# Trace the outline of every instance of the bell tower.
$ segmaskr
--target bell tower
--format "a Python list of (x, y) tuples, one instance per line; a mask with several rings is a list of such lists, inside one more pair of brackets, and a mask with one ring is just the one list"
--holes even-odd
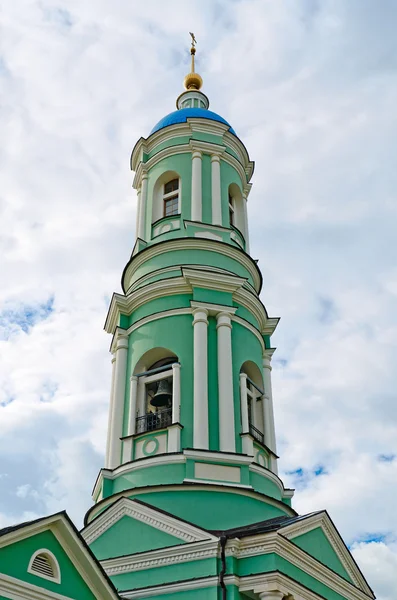
[[(113, 336), (111, 348), (113, 372), (105, 469), (101, 474), (94, 499), (103, 501), (118, 480), (116, 473), (121, 469), (124, 474), (131, 468), (129, 484), (138, 473), (152, 485), (165, 481), (175, 484), (170, 467), (184, 455), (185, 472), (180, 483), (218, 482), (226, 485), (272, 488), (278, 511), (289, 511), (291, 492), (284, 489), (278, 477), (271, 385), (271, 336), (279, 320), (269, 317), (259, 297), (262, 281), (256, 262), (250, 257), (247, 206), (254, 166), (244, 146), (232, 128), (223, 118), (209, 110), (209, 99), (201, 92), (202, 79), (194, 70), (195, 45), (193, 41), (191, 71), (184, 79), (185, 90), (177, 99), (177, 110), (159, 121), (147, 139), (140, 138), (132, 153), (131, 162), (138, 199), (136, 244), (122, 275), (123, 295), (114, 293), (105, 327)], [(161, 455), (162, 468), (154, 478), (149, 467), (153, 460), (158, 464)], [(254, 472), (257, 483), (253, 486), (250, 474)], [(110, 471), (112, 486), (107, 476)]]
[(135, 246), (122, 274), (122, 293), (114, 293), (104, 327), (111, 336), (112, 374), (106, 459), (93, 489), (94, 506), (87, 512), (83, 536), (124, 598), (200, 598), (219, 599), (260, 598), (271, 600), (314, 598), (372, 598), (372, 594), (325, 511), (300, 518), (290, 505), (294, 490), (286, 489), (278, 475), (271, 378), (272, 336), (279, 319), (269, 316), (260, 298), (262, 276), (256, 261), (250, 256), (247, 205), (254, 165), (237, 133), (223, 117), (209, 110), (209, 100), (201, 90), (203, 80), (195, 70), (195, 39), (192, 35), (191, 70), (184, 80), (185, 89), (176, 100), (177, 109), (158, 121), (147, 138), (140, 138), (132, 151), (131, 164), (138, 201)]

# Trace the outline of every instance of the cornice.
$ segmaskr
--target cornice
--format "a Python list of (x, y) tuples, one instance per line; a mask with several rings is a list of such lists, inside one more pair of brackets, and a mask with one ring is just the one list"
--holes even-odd
[(45, 589), (45, 588), (31, 584), (11, 576), (1, 573), (0, 574), (0, 595), (11, 600), (70, 600), (71, 597), (51, 591)]
[(217, 273), (216, 278), (210, 271), (181, 266), (182, 274), (186, 281), (192, 288), (196, 286), (201, 288), (215, 290), (221, 288), (221, 291), (227, 292), (233, 294), (243, 286), (247, 280), (246, 278), (242, 278), (235, 275)]
[(133, 274), (142, 264), (151, 259), (168, 251), (193, 249), (196, 250), (211, 251), (220, 254), (237, 261), (247, 270), (253, 279), (255, 292), (259, 293), (262, 285), (262, 280), (260, 272), (255, 261), (241, 249), (233, 246), (227, 243), (213, 240), (197, 238), (178, 238), (157, 243), (142, 250), (136, 255), (132, 257), (125, 267), (122, 278), (122, 284), (124, 292), (126, 291), (124, 283), (126, 279), (130, 280)]
[(210, 539), (215, 540), (215, 537), (199, 528), (157, 510), (146, 505), (141, 504), (130, 498), (122, 497), (105, 512), (98, 516), (98, 518), (86, 527), (81, 533), (87, 544), (91, 544), (113, 525), (123, 517), (127, 516), (153, 527), (185, 542), (196, 542)]
[(209, 539), (194, 543), (162, 548), (154, 551), (132, 555), (123, 556), (101, 561), (101, 564), (108, 576), (113, 576), (128, 572), (134, 572), (142, 570), (175, 564), (211, 558), (216, 558), (218, 555), (218, 538), (209, 535)]
[[(161, 595), (200, 589), (204, 589), (210, 587), (217, 587), (219, 581), (217, 576), (204, 577), (204, 578), (181, 581), (177, 583), (163, 584), (151, 587), (141, 588), (124, 592), (121, 592), (121, 597), (127, 600), (139, 600), (155, 596), (158, 597), (160, 591)], [(238, 577), (230, 575), (226, 575), (224, 579), (226, 585), (238, 585)]]

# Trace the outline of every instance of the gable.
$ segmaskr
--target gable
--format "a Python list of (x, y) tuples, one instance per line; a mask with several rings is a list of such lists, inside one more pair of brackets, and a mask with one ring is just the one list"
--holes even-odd
[(96, 556), (98, 560), (152, 550), (185, 543), (183, 540), (158, 529), (146, 523), (139, 521), (128, 515), (124, 515), (107, 529), (90, 544), (90, 548)]
[(354, 583), (342, 563), (321, 527), (317, 527), (309, 531), (297, 536), (289, 540), (300, 548), (351, 583)]
[[(91, 591), (75, 567), (65, 551), (55, 536), (50, 530), (46, 530), (21, 540), (10, 543), (0, 549), (0, 573), (18, 579), (22, 581), (58, 594), (80, 599), (83, 600), (95, 600), (96, 596)], [(34, 574), (28, 572), (28, 568), (31, 557), (36, 551), (44, 548), (50, 550), (55, 556), (59, 565), (61, 577), (61, 581), (59, 584)], [(0, 581), (0, 599), (2, 590)]]

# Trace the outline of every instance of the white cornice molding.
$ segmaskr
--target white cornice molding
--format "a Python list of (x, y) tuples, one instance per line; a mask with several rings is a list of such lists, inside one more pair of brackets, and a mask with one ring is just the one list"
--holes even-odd
[(283, 484), (282, 480), (274, 473), (270, 470), (257, 464), (253, 464), (252, 461), (248, 469), (252, 472), (260, 475), (267, 478), (271, 481), (277, 486), (280, 491), (282, 498), (286, 497), (286, 491)]
[(263, 591), (271, 591), (276, 590), (282, 592), (288, 599), (292, 596), (291, 600), (324, 600), (324, 597), (318, 595), (307, 588), (302, 586), (297, 582), (278, 572), (272, 572), (263, 574), (243, 576), (239, 578), (239, 590), (243, 592), (254, 591), (254, 593), (259, 593)]
[(218, 538), (214, 536), (208, 535), (209, 539), (194, 543), (184, 544), (177, 546), (167, 547), (143, 553), (118, 557), (101, 561), (101, 565), (109, 577), (128, 572), (132, 572), (169, 565), (171, 563), (170, 558), (172, 555), (172, 564), (177, 564), (210, 558), (214, 558), (218, 556)]
[(372, 593), (365, 579), (357, 567), (351, 555), (345, 545), (339, 533), (333, 524), (328, 514), (323, 511), (298, 522), (282, 528), (280, 532), (282, 536), (293, 542), (294, 538), (304, 534), (316, 528), (320, 527), (328, 539), (333, 549), (338, 556), (342, 564), (354, 583), (367, 593)]
[[(193, 590), (204, 589), (210, 587), (218, 587), (218, 576), (205, 577), (205, 578), (182, 581), (177, 583), (163, 584), (160, 586), (149, 587), (123, 592), (119, 595), (127, 600), (139, 600), (155, 596), (158, 597), (159, 593), (162, 595)], [(226, 585), (238, 585), (238, 577), (230, 575), (226, 575), (224, 579)]]
[(179, 238), (151, 246), (138, 254), (131, 260), (126, 269), (123, 279), (127, 284), (127, 289), (131, 286), (130, 281), (134, 273), (142, 264), (155, 257), (162, 255), (166, 252), (181, 250), (185, 251), (190, 249), (195, 250), (211, 251), (225, 256), (234, 260), (241, 264), (248, 272), (251, 276), (254, 283), (254, 288), (258, 294), (261, 284), (261, 279), (259, 270), (254, 261), (246, 254), (239, 249), (229, 244), (217, 242), (207, 239), (203, 240), (199, 238)]
[(156, 529), (172, 536), (185, 542), (193, 542), (211, 539), (215, 540), (215, 537), (199, 528), (182, 521), (148, 506), (142, 504), (130, 498), (123, 497), (106, 511), (100, 515), (89, 525), (84, 529), (81, 533), (87, 544), (92, 543), (113, 525), (123, 517), (127, 516), (144, 523)]
[[(11, 600), (70, 600), (70, 597), (65, 595), (50, 591), (44, 588), (26, 582), (11, 576), (1, 573), (0, 574), (0, 595)], [(98, 596), (98, 598), (103, 598), (103, 596)], [(38, 576), (38, 582), (40, 579)]]
[(206, 289), (217, 290), (233, 294), (238, 290), (246, 283), (247, 279), (232, 275), (217, 273), (215, 278), (214, 274), (209, 271), (188, 267), (182, 267), (182, 274), (187, 283), (193, 288), (195, 286)]
[(183, 452), (186, 458), (202, 461), (208, 461), (238, 465), (244, 465), (251, 464), (253, 459), (252, 457), (230, 453), (220, 452), (203, 451), (192, 449), (192, 450), (186, 448)]
[(191, 139), (189, 143), (189, 147), (192, 152), (197, 151), (211, 155), (214, 154), (221, 156), (226, 151), (226, 147), (220, 144), (217, 144), (200, 140)]

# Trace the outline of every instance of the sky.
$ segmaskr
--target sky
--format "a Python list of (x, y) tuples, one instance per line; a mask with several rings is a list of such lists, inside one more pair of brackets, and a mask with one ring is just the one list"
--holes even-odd
[(134, 244), (136, 201), (128, 159), (135, 142), (173, 108), (189, 66), (189, 30), (197, 37), (197, 66), (212, 107), (232, 124), (256, 164), (248, 206), (252, 256), (260, 261), (264, 282), (261, 297), (270, 315), (282, 317), (274, 337), (273, 382), (280, 471), (286, 485), (297, 488), (293, 506), (301, 513), (327, 509), (380, 600), (394, 600), (397, 583), (397, 522), (394, 505), (397, 492), (397, 285), (396, 202), (397, 4), (394, 0), (205, 0), (130, 1), (120, 0), (21, 0), (0, 6), (0, 394), (0, 527), (65, 509), (79, 526), (91, 502), (91, 490), (104, 458), (111, 369), (108, 337), (102, 330), (112, 292), (120, 292), (120, 277)]

